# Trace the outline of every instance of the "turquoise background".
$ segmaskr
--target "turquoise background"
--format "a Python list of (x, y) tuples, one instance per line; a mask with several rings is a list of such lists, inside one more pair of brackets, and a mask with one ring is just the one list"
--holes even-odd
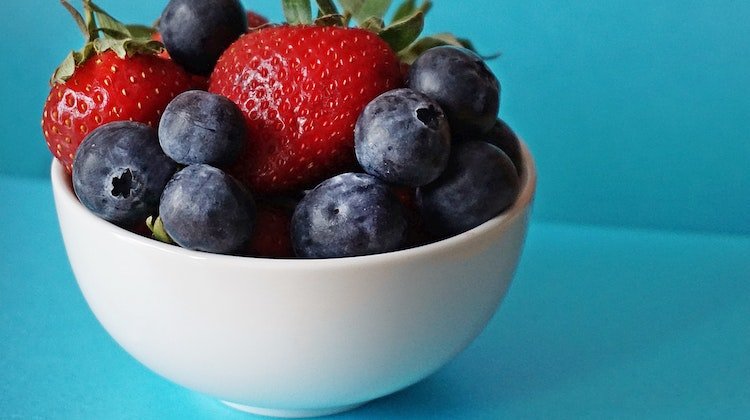
[[(599, 419), (745, 419), (750, 409), (750, 106), (750, 2), (725, 0), (436, 1), (426, 32), (450, 31), (472, 39), (483, 53), (503, 52), (491, 65), (503, 84), (501, 114), (529, 144), (538, 162), (539, 186), (530, 232), (516, 278), (502, 306), (481, 336), (459, 357), (425, 381), (336, 418)], [(0, 270), (0, 418), (105, 419), (186, 419), (249, 418), (212, 399), (173, 385), (145, 369), (111, 340), (92, 315), (74, 281), (59, 233), (48, 178), (50, 157), (38, 126), (49, 75), (69, 49), (80, 46), (81, 37), (57, 0), (5, 1), (1, 19), (0, 111)], [(149, 22), (157, 17), (166, 0), (98, 0), (123, 21)], [(276, 21), (282, 16), (278, 0), (244, 2)]]
[[(473, 40), (483, 53), (502, 52), (502, 57), (490, 63), (503, 85), (501, 113), (530, 145), (536, 157), (541, 175), (535, 217), (544, 221), (750, 234), (750, 24), (750, 2), (729, 0), (701, 1), (541, 1), (436, 1), (431, 13), (426, 32), (450, 31)], [(80, 37), (65, 12), (55, 1), (37, 0), (7, 3), (0, 19), (7, 34), (0, 38), (4, 67), (1, 123), (5, 130), (0, 147), (0, 173), (46, 178), (49, 156), (39, 129), (40, 110), (47, 93), (46, 79), (71, 47), (80, 45)], [(101, 0), (111, 12), (125, 21), (151, 22), (159, 15), (163, 1), (130, 0)], [(244, 3), (277, 21), (281, 16), (280, 1), (248, 1)]]

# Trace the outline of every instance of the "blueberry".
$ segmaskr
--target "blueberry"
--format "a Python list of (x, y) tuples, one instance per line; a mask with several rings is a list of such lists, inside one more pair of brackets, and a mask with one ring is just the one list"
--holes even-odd
[(385, 183), (368, 174), (344, 173), (324, 181), (308, 193), (298, 204), (292, 217), (291, 228), (293, 247), (297, 256), (309, 258), (333, 258), (383, 253), (399, 249), (405, 240), (407, 223), (401, 205)]
[(246, 189), (232, 177), (219, 169), (205, 164), (198, 164), (185, 167), (174, 175), (164, 189), (159, 207), (159, 214), (168, 235), (181, 247), (201, 251), (228, 254), (236, 252), (250, 239), (254, 227), (256, 211), (254, 200)]
[(445, 168), (450, 152), (450, 130), (444, 114), (439, 105), (427, 96), (409, 89), (396, 89), (378, 96), (365, 107), (355, 126), (355, 150), (358, 161), (366, 172), (390, 183), (415, 187), (429, 183), (436, 179)]
[(500, 84), (497, 79), (478, 55), (467, 49), (449, 46), (442, 46), (429, 49), (420, 55), (410, 68), (408, 78), (408, 87), (425, 94), (438, 102), (447, 116), (453, 133), (483, 133), (490, 129), (495, 122), (499, 109)]
[(233, 102), (222, 96), (198, 90), (182, 92), (170, 102), (163, 113), (158, 129), (159, 141), (165, 153), (178, 163), (185, 165), (200, 163), (221, 167), (232, 163), (237, 157), (245, 142), (245, 127), (242, 113)]
[(176, 163), (166, 156), (160, 148), (155, 130), (144, 124), (133, 122), (113, 122), (101, 126), (92, 131), (79, 146), (73, 163), (72, 180), (74, 191), (83, 205), (100, 217), (111, 222), (125, 226), (145, 219), (156, 212), (161, 192), (177, 168)]
[(508, 124), (501, 119), (497, 119), (497, 121), (489, 131), (483, 134), (476, 136), (471, 136), (462, 139), (458, 139), (459, 141), (480, 140), (487, 142), (496, 146), (506, 153), (513, 163), (519, 175), (523, 173), (522, 159), (520, 141), (515, 133)]
[(239, 0), (171, 0), (163, 11), (158, 26), (165, 46), (173, 61), (179, 64), (191, 73), (202, 75), (209, 75), (223, 51), (241, 35), (247, 31), (247, 20), (245, 11)]
[(446, 170), (435, 182), (417, 189), (416, 201), (426, 228), (432, 233), (442, 237), (452, 236), (473, 228), (497, 216), (514, 202), (519, 190), (519, 179), (514, 166), (509, 157), (497, 147), (482, 141), (469, 141), (454, 144), (454, 148)]

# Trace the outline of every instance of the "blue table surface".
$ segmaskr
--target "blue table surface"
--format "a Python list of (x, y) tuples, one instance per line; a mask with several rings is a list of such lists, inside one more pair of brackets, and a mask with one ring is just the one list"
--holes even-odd
[[(469, 348), (433, 376), (405, 390), (372, 402), (339, 418), (746, 418), (750, 405), (750, 237), (538, 223), (532, 224), (518, 273), (504, 303), (482, 335)], [(146, 369), (124, 352), (100, 327), (80, 294), (67, 261), (56, 220), (49, 182), (38, 178), (0, 177), (0, 217), (5, 231), (0, 240), (0, 418), (164, 419), (251, 418), (214, 400), (169, 383)]]

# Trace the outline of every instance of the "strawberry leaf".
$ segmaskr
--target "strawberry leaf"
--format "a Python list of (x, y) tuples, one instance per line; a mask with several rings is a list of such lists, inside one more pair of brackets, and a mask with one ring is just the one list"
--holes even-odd
[(57, 83), (63, 83), (72, 76), (75, 70), (76, 66), (75, 52), (70, 52), (63, 61), (58, 67), (53, 74), (50, 83), (53, 85)]
[(317, 4), (320, 12), (321, 17), (324, 17), (328, 15), (339, 15), (339, 13), (336, 6), (332, 0), (317, 0)]
[(152, 238), (168, 244), (174, 244), (174, 242), (168, 234), (164, 228), (163, 223), (159, 216), (154, 219), (151, 215), (146, 220), (146, 224), (149, 229), (152, 233)]
[(63, 83), (72, 76), (77, 66), (85, 61), (95, 54), (95, 48), (93, 42), (87, 42), (81, 50), (70, 52), (54, 72), (50, 82), (51, 86), (58, 83)]
[(348, 27), (351, 21), (352, 17), (351, 12), (347, 10), (344, 10), (343, 16), (344, 18), (344, 26), (347, 27)]
[(153, 27), (145, 25), (133, 24), (128, 24), (130, 25), (125, 25), (127, 29), (129, 34), (134, 38), (150, 39), (153, 34), (157, 32)]
[(345, 17), (339, 14), (327, 14), (329, 15), (324, 15), (317, 18), (313, 23), (317, 26), (346, 26)]
[(122, 34), (124, 38), (130, 36), (128, 28), (123, 24), (117, 20), (100, 8), (93, 3), (90, 4), (98, 25), (98, 29), (112, 31), (110, 32)]
[(372, 16), (360, 24), (360, 28), (368, 30), (376, 33), (380, 33), (383, 29), (385, 25), (382, 19), (374, 16)]
[(126, 57), (127, 53), (124, 47), (124, 41), (122, 40), (106, 37), (105, 38), (101, 38), (94, 41), (94, 45), (95, 49), (99, 52), (110, 50), (114, 51), (118, 57), (122, 58)]
[(424, 27), (424, 12), (418, 11), (409, 17), (396, 22), (379, 33), (380, 37), (390, 45), (393, 50), (397, 52), (402, 50), (410, 45), (418, 38)]
[(392, 23), (395, 23), (399, 21), (410, 17), (414, 14), (419, 11), (426, 15), (428, 11), (432, 8), (432, 0), (423, 0), (421, 5), (417, 8), (415, 0), (406, 0), (395, 11), (392, 19)]
[(130, 38), (130, 37), (127, 33), (108, 28), (99, 28), (98, 30), (106, 35), (105, 37), (97, 39), (95, 41), (103, 39), (122, 40)]
[(150, 38), (155, 29), (142, 25), (124, 25), (90, 0), (82, 0), (83, 6), (83, 15), (79, 12), (66, 0), (60, 0), (64, 8), (70, 13), (77, 25), (86, 35), (86, 41), (81, 50), (71, 52), (54, 73), (51, 79), (50, 84), (63, 83), (73, 75), (75, 68), (83, 63), (94, 54), (112, 50), (121, 58), (139, 53), (146, 54), (157, 54), (163, 50), (163, 44)]
[(311, 5), (309, 0), (282, 0), (282, 4), (284, 15), (288, 23), (293, 25), (300, 24), (310, 24), (313, 22)]
[[(420, 54), (429, 49), (440, 46), (453, 46), (466, 48), (476, 53), (476, 49), (470, 41), (464, 38), (459, 38), (449, 33), (440, 33), (421, 38), (404, 49), (399, 51), (398, 54), (402, 62), (409, 64), (413, 63)], [(479, 55), (486, 60), (490, 60), (499, 57), (499, 52), (491, 55)]]
[(433, 5), (431, 0), (423, 0), (422, 4), (421, 4), (417, 10), (422, 12), (423, 14), (427, 15), (427, 13), (431, 10), (432, 6)]
[(344, 8), (350, 12), (356, 21), (362, 24), (370, 18), (375, 17), (381, 19), (383, 19), (391, 3), (391, 0), (340, 0), (340, 2), (344, 7)]
[(414, 62), (419, 55), (431, 48), (448, 45), (459, 46), (463, 46), (457, 38), (449, 34), (437, 34), (430, 36), (424, 37), (415, 42), (405, 49), (398, 53), (401, 61), (410, 64)]
[(89, 35), (88, 42), (91, 42), (98, 37), (97, 27), (97, 23), (94, 17), (93, 11), (91, 7), (91, 3), (90, 0), (82, 0), (83, 4), (84, 16), (84, 20), (87, 26), (87, 31)]
[(450, 45), (462, 47), (470, 49), (476, 52), (476, 51), (469, 41), (465, 39), (459, 38), (449, 33), (438, 33), (440, 34), (435, 34), (430, 37), (445, 43), (445, 45)]
[(385, 15), (391, 4), (391, 0), (368, 0), (370, 1), (365, 1), (360, 10), (360, 13), (364, 16), (374, 16), (378, 17), (382, 19)]
[(412, 15), (417, 9), (415, 0), (406, 0), (400, 4), (394, 13), (392, 20), (392, 22), (396, 22)]
[(84, 35), (87, 41), (90, 39), (89, 28), (83, 17), (69, 2), (65, 0), (61, 0), (62, 5), (70, 14), (73, 18), (79, 28)]

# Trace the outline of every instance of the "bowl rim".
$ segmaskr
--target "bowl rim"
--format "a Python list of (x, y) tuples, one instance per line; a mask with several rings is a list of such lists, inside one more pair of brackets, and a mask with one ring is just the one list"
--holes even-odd
[(532, 204), (536, 189), (537, 175), (534, 159), (528, 147), (523, 140), (519, 140), (522, 163), (521, 180), (521, 188), (515, 202), (499, 215), (476, 227), (460, 234), (427, 244), (390, 252), (360, 256), (315, 259), (295, 258), (274, 258), (217, 254), (186, 249), (137, 234), (98, 217), (88, 210), (77, 198), (73, 190), (70, 177), (56, 158), (51, 160), (51, 182), (55, 200), (66, 200), (77, 216), (109, 233), (129, 242), (148, 248), (152, 251), (180, 255), (190, 259), (206, 260), (210, 259), (218, 263), (237, 264), (248, 264), (257, 267), (272, 269), (284, 268), (323, 269), (333, 266), (339, 267), (390, 264), (404, 259), (423, 258), (452, 249), (458, 249), (468, 243), (481, 238), (492, 232), (505, 230), (517, 219), (524, 216), (526, 209)]

